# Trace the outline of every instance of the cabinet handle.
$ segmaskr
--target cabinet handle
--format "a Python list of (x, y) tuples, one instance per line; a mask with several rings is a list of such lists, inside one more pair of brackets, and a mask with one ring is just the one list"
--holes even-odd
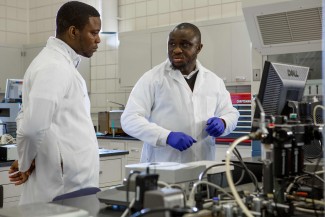
[(236, 82), (246, 81), (246, 77), (244, 76), (236, 76)]
[(131, 152), (139, 152), (139, 149), (130, 149)]
[(103, 172), (104, 171), (99, 171), (100, 176)]

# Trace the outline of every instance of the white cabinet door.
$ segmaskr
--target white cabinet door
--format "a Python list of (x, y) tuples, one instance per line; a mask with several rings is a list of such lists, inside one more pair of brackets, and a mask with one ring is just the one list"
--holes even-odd
[(141, 141), (128, 141), (127, 144), (127, 150), (129, 151), (129, 155), (127, 155), (127, 164), (131, 164), (140, 163), (141, 154), (142, 150), (143, 142)]
[(122, 184), (124, 176), (125, 159), (123, 154), (119, 156), (107, 157), (103, 157), (100, 159), (99, 186), (101, 188), (115, 185)]
[(198, 56), (198, 60), (207, 68), (218, 75), (222, 79), (223, 79), (226, 84), (231, 81), (231, 63), (232, 65), (231, 58), (231, 25), (227, 24), (219, 24), (221, 25), (216, 25), (199, 27), (201, 32), (203, 48), (202, 49)]
[(121, 86), (126, 86), (133, 87), (137, 81), (142, 75), (144, 72), (148, 71), (151, 67), (151, 48), (150, 50), (151, 42), (151, 37), (149, 32), (144, 33), (124, 34), (120, 34), (120, 42), (118, 56), (118, 66), (120, 74), (121, 80)]
[(168, 39), (169, 31), (162, 31), (160, 32), (153, 32), (151, 35), (151, 50), (152, 56), (151, 67), (153, 67), (161, 63), (167, 59), (168, 58), (167, 43)]
[(8, 46), (1, 46), (0, 44), (0, 93), (5, 93), (6, 84), (6, 80), (10, 78), (17, 79), (21, 79), (23, 78), (23, 74), (22, 65), (23, 64), (22, 59), (22, 48), (20, 47)]
[(251, 44), (249, 36), (245, 22), (238, 22), (236, 23), (232, 23), (231, 28), (231, 34), (232, 40), (231, 53), (232, 65), (231, 69), (232, 81), (239, 84), (241, 83), (245, 84), (250, 84), (251, 79), (252, 75), (252, 59)]

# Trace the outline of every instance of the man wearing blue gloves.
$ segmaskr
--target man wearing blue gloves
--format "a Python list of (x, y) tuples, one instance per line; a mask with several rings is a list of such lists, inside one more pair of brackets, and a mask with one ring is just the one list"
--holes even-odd
[(197, 59), (197, 56), (202, 48), (200, 31), (195, 25), (188, 23), (181, 23), (170, 32), (168, 40), (168, 59), (147, 72), (138, 80), (131, 93), (124, 111), (121, 118), (121, 123), (124, 131), (128, 134), (143, 141), (144, 145), (142, 151), (141, 162), (178, 162), (183, 163), (201, 160), (215, 160), (215, 137), (224, 136), (230, 133), (236, 127), (239, 115), (238, 111), (232, 106), (230, 95), (225, 86), (223, 80), (219, 78), (216, 74), (203, 67)]

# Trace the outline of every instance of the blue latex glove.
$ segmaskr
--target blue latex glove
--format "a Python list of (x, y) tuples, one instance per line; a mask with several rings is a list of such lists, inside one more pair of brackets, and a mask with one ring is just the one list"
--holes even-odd
[(168, 144), (174, 148), (180, 151), (183, 151), (187, 149), (192, 146), (192, 144), (196, 142), (192, 137), (184, 133), (180, 132), (172, 132), (168, 135), (167, 140), (167, 144)]
[(220, 136), (224, 131), (225, 129), (225, 125), (221, 118), (215, 117), (213, 117), (209, 119), (208, 118), (206, 132), (211, 136), (216, 137)]

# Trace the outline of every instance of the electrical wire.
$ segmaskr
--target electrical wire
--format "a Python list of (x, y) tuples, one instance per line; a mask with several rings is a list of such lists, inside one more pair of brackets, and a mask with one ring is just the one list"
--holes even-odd
[(255, 190), (256, 192), (260, 192), (261, 191), (258, 185), (258, 182), (256, 177), (248, 168), (244, 162), (237, 148), (235, 146), (233, 153), (236, 156), (240, 163), (243, 167), (247, 174), (248, 174), (252, 181), (255, 186)]
[[(317, 170), (321, 160), (321, 159), (320, 157), (317, 161), (317, 163), (315, 165), (314, 172), (313, 170), (314, 175), (316, 174)], [(318, 214), (316, 210), (316, 204), (315, 200), (312, 200), (313, 207), (315, 211), (314, 213), (316, 217), (318, 217)], [(315, 179), (312, 179), (312, 184), (311, 182), (312, 188), (313, 189), (314, 189), (315, 181)]]
[(198, 181), (196, 182), (195, 182), (191, 191), (189, 195), (188, 205), (190, 206), (194, 206), (195, 205), (194, 203), (194, 199), (195, 191), (198, 185), (199, 186), (201, 184), (205, 184), (213, 187), (221, 191), (230, 197), (233, 198), (233, 195), (230, 194), (221, 187), (215, 184), (211, 183), (207, 181)]
[(163, 181), (158, 181), (158, 185), (161, 185), (168, 188), (172, 188), (170, 187), (172, 186), (167, 183)]
[(314, 107), (313, 114), (313, 118), (315, 127), (316, 126), (324, 126), (324, 124), (319, 124), (317, 123), (316, 112), (317, 108), (323, 108), (321, 109), (325, 110), (325, 107), (321, 105), (317, 105)]
[(230, 167), (230, 159), (234, 148), (241, 142), (249, 139), (251, 137), (247, 136), (242, 136), (235, 140), (228, 149), (226, 153), (226, 173), (228, 184), (237, 203), (241, 208), (243, 212), (248, 217), (253, 217), (252, 213), (250, 211), (245, 205), (241, 199), (237, 191), (232, 178)]
[(325, 214), (325, 211), (317, 210), (312, 210), (304, 208), (299, 207), (295, 207), (296, 210), (298, 211), (307, 213), (312, 214), (316, 213), (319, 214)]
[(135, 198), (133, 198), (130, 203), (128, 207), (126, 209), (122, 214), (121, 217), (126, 217), (130, 210), (133, 206), (135, 202)]
[[(219, 164), (215, 164), (208, 167), (202, 172), (200, 173), (199, 177), (199, 181), (201, 181), (207, 172), (211, 169), (215, 167), (222, 166), (226, 165), (224, 164), (226, 163), (217, 163)], [(233, 163), (233, 161), (231, 165), (234, 165), (232, 166), (238, 167), (242, 169), (242, 172), (240, 177), (235, 184), (236, 185), (238, 185), (243, 179), (246, 171), (245, 171), (243, 166), (239, 164)], [(255, 176), (252, 171), (248, 169), (248, 172), (253, 176)]]
[(325, 183), (325, 180), (319, 176), (315, 173), (311, 173), (307, 171), (305, 171), (305, 173), (310, 175), (311, 176), (316, 178), (320, 181), (324, 183)]

